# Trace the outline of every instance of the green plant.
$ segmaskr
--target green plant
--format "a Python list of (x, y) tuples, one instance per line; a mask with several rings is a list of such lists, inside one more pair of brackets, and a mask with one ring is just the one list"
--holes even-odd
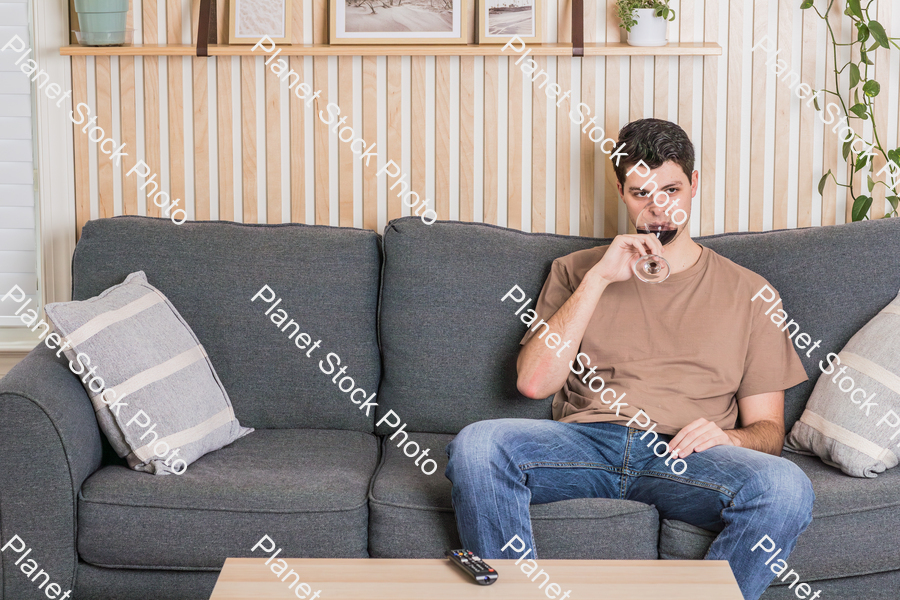
[(632, 27), (638, 23), (634, 17), (634, 11), (637, 9), (654, 9), (656, 17), (661, 17), (670, 21), (675, 20), (675, 11), (669, 7), (668, 0), (617, 0), (616, 4), (617, 14), (620, 20), (620, 26), (630, 32)]
[[(873, 202), (873, 193), (877, 186), (882, 185), (886, 188), (885, 196), (893, 209), (883, 217), (898, 216), (898, 205), (900, 200), (895, 189), (896, 179), (900, 174), (900, 148), (886, 150), (878, 131), (875, 116), (875, 100), (881, 90), (881, 84), (870, 76), (870, 68), (874, 65), (871, 54), (878, 47), (889, 49), (893, 46), (900, 49), (897, 42), (900, 38), (888, 36), (883, 25), (869, 15), (870, 0), (864, 4), (859, 0), (848, 0), (844, 14), (849, 17), (856, 32), (856, 39), (848, 44), (838, 43), (828, 17), (835, 0), (828, 0), (824, 13), (819, 11), (814, 0), (803, 0), (800, 8), (804, 10), (812, 8), (826, 24), (834, 57), (834, 90), (817, 90), (817, 95), (823, 92), (837, 97), (840, 102), (840, 107), (849, 124), (852, 119), (871, 120), (874, 141), (871, 147), (856, 151), (853, 138), (843, 144), (843, 156), (851, 168), (848, 183), (840, 183), (830, 169), (820, 180), (818, 190), (821, 195), (829, 177), (837, 185), (848, 189), (853, 199), (852, 221), (860, 221), (868, 218), (867, 214)], [(859, 60), (850, 60), (838, 69), (837, 46), (849, 46), (852, 57), (856, 44)], [(840, 76), (845, 70), (849, 70), (849, 88), (846, 93), (853, 95), (853, 103), (848, 107), (840, 87)], [(856, 175), (868, 165), (872, 167), (865, 186), (861, 181), (859, 193), (854, 190)], [(884, 181), (873, 178), (875, 155), (883, 158), (887, 166), (874, 175), (886, 174)], [(815, 104), (816, 110), (822, 111), (816, 98)], [(866, 48), (866, 43), (871, 40), (872, 44)], [(891, 184), (886, 181), (890, 176)]]

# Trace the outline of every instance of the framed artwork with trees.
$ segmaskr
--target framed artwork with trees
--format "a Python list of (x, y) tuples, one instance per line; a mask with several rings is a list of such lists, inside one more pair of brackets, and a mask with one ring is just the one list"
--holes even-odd
[(478, 15), (479, 30), (478, 43), (483, 44), (492, 44), (507, 43), (513, 36), (517, 36), (526, 43), (535, 44), (542, 42), (542, 0), (481, 0)]
[(465, 44), (467, 40), (467, 0), (329, 0), (330, 44)]

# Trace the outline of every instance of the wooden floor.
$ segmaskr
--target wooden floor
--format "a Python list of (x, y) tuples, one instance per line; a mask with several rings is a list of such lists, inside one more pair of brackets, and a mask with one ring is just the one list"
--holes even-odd
[[(499, 573), (499, 581), (489, 586), (477, 585), (445, 559), (284, 559), (289, 568), (300, 574), (300, 583), (308, 583), (313, 593), (320, 590), (321, 600), (460, 600), (477, 599), (514, 600), (547, 599), (546, 588), (555, 582), (562, 591), (554, 597), (561, 598), (569, 590), (569, 600), (743, 600), (727, 561), (629, 561), (539, 560), (537, 574), (542, 569), (551, 576), (549, 582), (540, 589), (538, 584), (546, 581), (543, 575), (534, 583), (521, 570), (526, 561), (516, 565), (514, 560), (491, 560), (487, 562)], [(287, 582), (280, 580), (270, 568), (276, 561), (267, 566), (264, 558), (231, 558), (226, 561), (210, 600), (257, 600), (299, 598), (287, 584), (295, 581), (293, 574)]]

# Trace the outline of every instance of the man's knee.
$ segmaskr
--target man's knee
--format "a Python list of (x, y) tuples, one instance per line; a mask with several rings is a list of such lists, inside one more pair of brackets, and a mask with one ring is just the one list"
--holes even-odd
[(496, 427), (489, 421), (478, 421), (465, 426), (454, 438), (450, 443), (448, 447), (448, 454), (454, 451), (470, 447), (474, 444), (478, 445), (482, 445), (494, 438), (493, 431)]
[(466, 425), (448, 445), (446, 449), (449, 458), (448, 471), (455, 465), (466, 463), (476, 460), (483, 460), (492, 456), (494, 448), (497, 444), (497, 427), (490, 421), (480, 421)]
[(771, 495), (774, 505), (779, 511), (790, 513), (795, 517), (807, 520), (811, 519), (815, 495), (810, 481), (806, 474), (797, 465), (785, 459), (770, 462), (759, 472), (761, 488)]
[(458, 470), (463, 468), (482, 469), (508, 455), (516, 436), (516, 428), (511, 419), (499, 419), (475, 422), (465, 426), (446, 448), (449, 459), (447, 470), (448, 478), (454, 469)]

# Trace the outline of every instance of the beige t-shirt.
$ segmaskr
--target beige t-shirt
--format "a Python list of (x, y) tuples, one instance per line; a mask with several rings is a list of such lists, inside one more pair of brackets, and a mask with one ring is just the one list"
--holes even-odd
[[(553, 419), (564, 422), (608, 422), (624, 424), (642, 408), (660, 433), (673, 434), (701, 416), (728, 430), (736, 427), (738, 412), (737, 400), (756, 394), (785, 390), (808, 379), (790, 338), (763, 313), (773, 304), (751, 299), (768, 282), (762, 277), (703, 246), (697, 263), (659, 284), (644, 283), (635, 278), (609, 285), (601, 297), (584, 334), (576, 362), (570, 363), (581, 376), (570, 371), (565, 386), (555, 395), (552, 404)], [(544, 326), (536, 327), (540, 319), (549, 320), (577, 288), (587, 272), (601, 259), (608, 246), (582, 250), (555, 260), (535, 307), (519, 313), (524, 324), (535, 317), (521, 344), (537, 335), (553, 333)], [(644, 416), (631, 427), (647, 424)], [(590, 368), (598, 369), (583, 382)]]

